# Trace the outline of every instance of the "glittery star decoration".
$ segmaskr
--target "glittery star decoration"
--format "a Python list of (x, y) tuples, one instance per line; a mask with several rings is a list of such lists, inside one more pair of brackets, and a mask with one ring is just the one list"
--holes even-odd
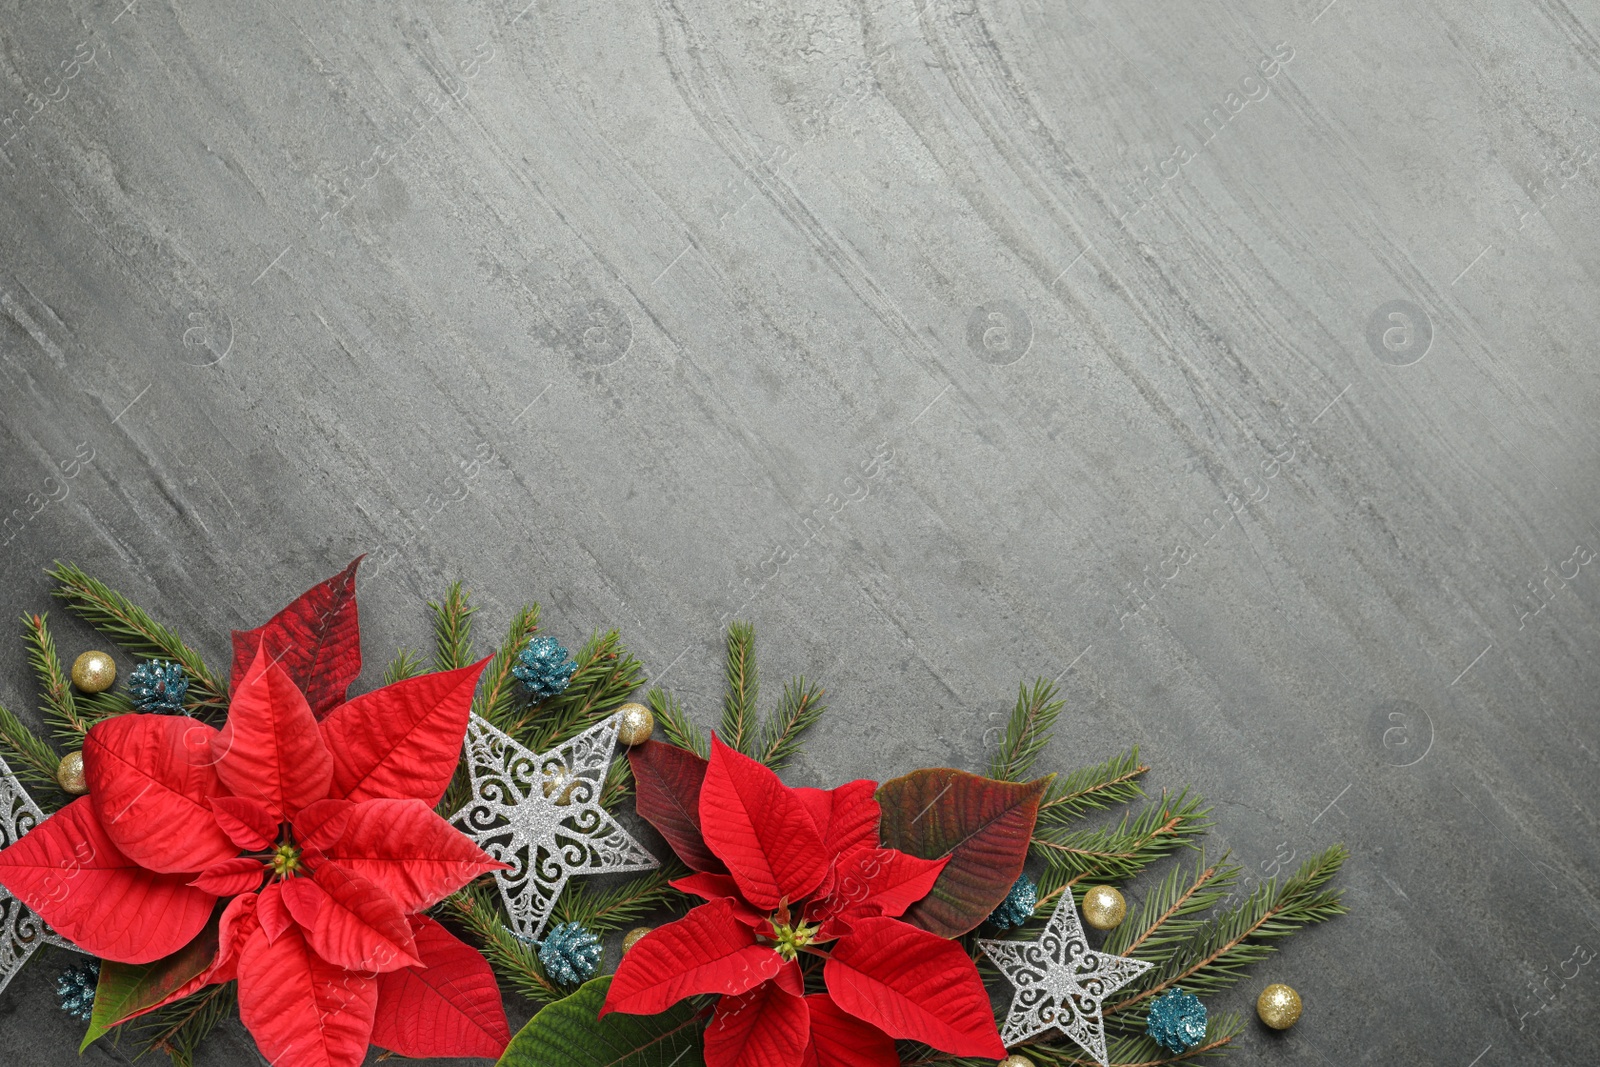
[(1108, 1063), (1102, 1009), (1104, 998), (1152, 967), (1151, 963), (1094, 951), (1087, 942), (1070, 890), (1066, 890), (1040, 937), (1033, 941), (979, 939), (978, 944), (1016, 989), (1001, 1036), (1005, 1045), (1011, 1047), (1050, 1028), (1058, 1028), (1103, 1065)]
[[(45, 943), (77, 951), (83, 951), (55, 933), (37, 916), (0, 886), (0, 992), (4, 989), (33, 954)], [(9, 847), (44, 819), (43, 813), (25, 790), (4, 760), (0, 757), (0, 848)]]
[(469, 721), (465, 742), (473, 799), (450, 818), (488, 854), (512, 868), (495, 874), (514, 933), (528, 941), (538, 940), (565, 885), (572, 876), (655, 869), (660, 864), (600, 806), (600, 798), (621, 721), (621, 714), (609, 717), (549, 751), (535, 754), (476, 714)]

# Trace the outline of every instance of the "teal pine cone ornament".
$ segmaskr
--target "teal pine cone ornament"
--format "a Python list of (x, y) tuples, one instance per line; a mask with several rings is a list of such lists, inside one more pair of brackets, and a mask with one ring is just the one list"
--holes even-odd
[(555, 639), (550, 637), (533, 637), (520, 653), (511, 672), (535, 699), (544, 700), (564, 691), (577, 667), (565, 648)]
[(1037, 888), (1035, 883), (1024, 873), (1014, 884), (1004, 900), (990, 915), (989, 922), (1000, 929), (1007, 929), (1019, 926), (1031, 918), (1037, 905)]
[(72, 1016), (86, 1022), (91, 1019), (98, 979), (98, 963), (82, 963), (73, 966), (58, 976), (57, 985), (58, 996), (61, 1009)]
[(1197, 997), (1184, 991), (1179, 987), (1175, 987), (1153, 1001), (1149, 1009), (1146, 1026), (1147, 1034), (1170, 1053), (1188, 1052), (1200, 1045), (1205, 1037), (1207, 1026), (1207, 1009)]
[(134, 703), (142, 712), (171, 714), (182, 713), (188, 686), (187, 678), (181, 665), (163, 660), (149, 660), (136, 665), (128, 680), (128, 687)]
[(577, 986), (591, 977), (597, 969), (602, 951), (601, 941), (577, 922), (556, 924), (540, 945), (538, 953), (541, 965), (549, 978), (563, 987)]

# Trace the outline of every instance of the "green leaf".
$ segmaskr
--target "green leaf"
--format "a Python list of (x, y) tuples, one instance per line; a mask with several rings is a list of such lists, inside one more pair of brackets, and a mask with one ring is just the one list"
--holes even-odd
[(1022, 871), (1040, 802), (1051, 776), (1020, 784), (993, 780), (951, 768), (921, 770), (885, 783), (876, 794), (882, 808), (880, 833), (885, 845), (924, 859), (951, 858), (928, 896), (911, 908), (903, 918), (944, 937), (954, 938), (978, 926), (1000, 904)]
[(217, 955), (219, 934), (219, 915), (215, 915), (190, 943), (169, 956), (148, 964), (133, 965), (102, 959), (89, 1028), (80, 1046), (80, 1053), (94, 1041), (131, 1017), (156, 1005), (211, 966)]
[(612, 979), (609, 975), (589, 981), (570, 996), (540, 1011), (514, 1038), (499, 1061), (499, 1067), (703, 1067), (700, 1024), (694, 1009), (684, 1002), (659, 1015), (641, 1016), (613, 1013), (602, 1019), (597, 1018)]

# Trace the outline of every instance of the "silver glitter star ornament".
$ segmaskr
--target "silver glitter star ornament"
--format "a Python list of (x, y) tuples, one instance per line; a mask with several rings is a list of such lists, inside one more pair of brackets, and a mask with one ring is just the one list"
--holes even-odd
[(622, 716), (613, 715), (545, 753), (534, 753), (479, 716), (472, 715), (464, 738), (473, 799), (450, 818), (487, 853), (511, 868), (494, 872), (515, 934), (529, 942), (540, 938), (558, 898), (571, 876), (655, 869), (660, 864), (600, 806), (600, 799)]
[[(0, 886), (0, 991), (3, 991), (32, 955), (45, 943), (81, 952), (79, 948), (53, 932), (40, 918)], [(10, 846), (45, 819), (42, 811), (30, 797), (4, 760), (0, 757), (0, 849)]]
[(1008, 1048), (1055, 1026), (1103, 1065), (1108, 1063), (1102, 1007), (1106, 997), (1152, 967), (1152, 963), (1096, 952), (1087, 942), (1070, 890), (1066, 890), (1041, 935), (1035, 941), (981, 940), (977, 942), (1016, 989), (1001, 1036)]

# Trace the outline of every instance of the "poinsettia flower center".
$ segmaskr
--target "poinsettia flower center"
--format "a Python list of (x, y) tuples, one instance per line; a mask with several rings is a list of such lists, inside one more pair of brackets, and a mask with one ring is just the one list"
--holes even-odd
[(774, 948), (785, 960), (794, 960), (801, 950), (812, 944), (821, 926), (801, 922), (791, 925), (786, 922), (779, 922), (776, 917), (769, 919), (773, 934)]
[(301, 866), (301, 851), (292, 844), (286, 842), (278, 845), (271, 856), (271, 866), (274, 873), (279, 876), (286, 876), (298, 871)]

